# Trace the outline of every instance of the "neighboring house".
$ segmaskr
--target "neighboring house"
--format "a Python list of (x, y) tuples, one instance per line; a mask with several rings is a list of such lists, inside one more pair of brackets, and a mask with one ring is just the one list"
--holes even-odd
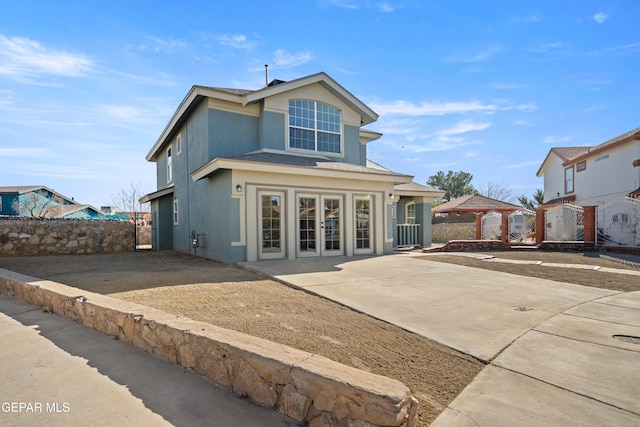
[(379, 133), (361, 128), (377, 120), (378, 115), (324, 72), (287, 82), (276, 80), (260, 90), (244, 90), (197, 86), (193, 86), (146, 157), (148, 161), (157, 162), (157, 191), (143, 197), (140, 202), (151, 202), (153, 230), (152, 241), (153, 249), (174, 249), (225, 262), (230, 262), (337, 255), (388, 254), (396, 247), (397, 220), (396, 209), (399, 200), (412, 199), (415, 204), (413, 221), (422, 226), (421, 244), (430, 246), (430, 209), (433, 198), (442, 196), (442, 192), (422, 186), (395, 187), (412, 183), (412, 176), (393, 172), (366, 160), (367, 144), (381, 137)]
[(552, 148), (546, 157), (537, 173), (538, 177), (544, 177), (544, 204), (548, 205), (564, 202), (568, 202), (581, 206), (601, 206), (607, 203), (627, 196), (634, 197), (640, 196), (640, 127), (596, 146)]
[(44, 186), (5, 186), (0, 188), (0, 215), (19, 216), (54, 218), (101, 218), (102, 214), (99, 210), (89, 205), (82, 205)]

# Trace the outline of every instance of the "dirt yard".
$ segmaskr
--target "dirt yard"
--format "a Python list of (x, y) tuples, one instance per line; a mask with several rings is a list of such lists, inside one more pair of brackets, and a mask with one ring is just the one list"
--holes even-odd
[[(482, 363), (442, 345), (324, 299), (264, 278), (236, 267), (173, 252), (136, 252), (123, 254), (0, 258), (0, 267), (44, 279), (48, 279), (214, 324), (322, 355), (347, 365), (397, 379), (407, 385), (420, 401), (419, 425), (426, 426), (455, 398), (483, 367)], [(446, 262), (598, 287), (628, 291), (640, 289), (638, 277), (584, 270), (517, 264), (506, 264), (448, 254), (423, 256), (425, 262)], [(612, 255), (532, 252), (483, 252), (494, 257), (561, 263), (599, 265), (605, 267), (632, 269), (640, 268), (640, 257), (617, 257)]]
[(407, 385), (415, 397), (420, 400), (419, 425), (426, 426), (453, 400), (484, 366), (481, 362), (442, 345), (324, 299), (264, 278), (236, 267), (173, 252), (137, 252), (124, 254), (0, 258), (0, 267), (44, 279), (52, 280), (87, 290), (134, 302), (256, 336), (328, 357), (343, 364), (397, 379)]
[[(546, 266), (545, 263), (564, 264), (579, 264), (619, 269), (640, 271), (640, 256), (593, 252), (580, 253), (560, 252), (528, 251), (500, 251), (496, 252), (481, 252), (477, 254), (483, 257), (495, 257), (495, 259), (480, 259), (469, 256), (471, 254), (458, 254), (436, 253), (428, 255), (423, 258), (428, 261), (444, 262), (527, 276), (571, 283), (587, 286), (627, 292), (640, 290), (640, 277), (636, 275), (626, 275), (586, 269), (561, 268), (552, 266)], [(542, 265), (495, 262), (500, 259), (509, 260), (542, 261)]]

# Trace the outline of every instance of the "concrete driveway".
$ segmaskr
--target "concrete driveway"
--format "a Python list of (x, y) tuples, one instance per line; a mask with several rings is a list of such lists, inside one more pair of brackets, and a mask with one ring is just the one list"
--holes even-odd
[(640, 292), (624, 293), (449, 264), (423, 261), (409, 254), (379, 257), (298, 259), (294, 261), (266, 261), (243, 263), (244, 267), (270, 276), (394, 324), (487, 362), (487, 366), (432, 424), (436, 426), (467, 426), (524, 425), (569, 426), (640, 425), (640, 340), (624, 337), (640, 337)]

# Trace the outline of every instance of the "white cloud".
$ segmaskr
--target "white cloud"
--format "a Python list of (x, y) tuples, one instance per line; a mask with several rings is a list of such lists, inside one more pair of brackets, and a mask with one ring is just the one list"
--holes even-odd
[(551, 51), (556, 50), (566, 45), (562, 42), (558, 41), (558, 42), (549, 43), (526, 49), (528, 50), (526, 51), (537, 53), (546, 53)]
[(539, 20), (538, 16), (534, 15), (530, 15), (532, 16), (517, 17), (511, 18), (509, 21), (514, 24), (523, 23), (534, 23), (539, 21)]
[(6, 37), (0, 34), (0, 74), (10, 75), (25, 81), (30, 77), (34, 77), (42, 75), (51, 75), (71, 77), (84, 76), (94, 68), (94, 61), (84, 55), (49, 49), (37, 41), (21, 37)]
[(495, 89), (506, 90), (513, 89), (517, 89), (524, 88), (528, 86), (527, 84), (513, 83), (493, 83), (489, 86)]
[(516, 169), (529, 167), (533, 166), (537, 166), (541, 165), (542, 162), (538, 160), (534, 161), (530, 161), (519, 163), (508, 165), (503, 168), (510, 169)]
[(148, 42), (141, 44), (137, 46), (138, 50), (145, 52), (149, 52), (158, 53), (162, 52), (165, 53), (173, 53), (176, 51), (182, 51), (188, 49), (188, 44), (182, 40), (170, 38), (168, 39), (164, 39), (156, 37), (148, 37)]
[(419, 116), (440, 116), (448, 114), (455, 114), (475, 112), (492, 112), (499, 109), (497, 105), (481, 103), (476, 101), (464, 102), (425, 102), (418, 104), (408, 101), (399, 100), (386, 103), (372, 103), (371, 106), (375, 111), (382, 115), (396, 115)]
[(452, 127), (446, 128), (436, 132), (429, 136), (444, 136), (457, 135), (469, 132), (474, 131), (484, 130), (490, 127), (493, 123), (483, 122), (475, 122), (468, 120), (463, 120), (458, 123)]
[(279, 67), (286, 68), (294, 67), (303, 64), (307, 62), (312, 58), (309, 52), (305, 51), (294, 53), (290, 53), (282, 49), (279, 49), (274, 52), (274, 65)]
[(513, 105), (506, 101), (502, 101), (491, 103), (486, 103), (477, 101), (447, 102), (424, 102), (417, 104), (413, 102), (402, 100), (387, 102), (373, 102), (369, 104), (374, 110), (383, 116), (394, 115), (417, 116), (441, 116), (449, 114), (479, 113), (492, 114), (498, 111), (518, 110), (523, 111), (533, 111), (537, 109), (535, 101), (527, 104)]
[(608, 15), (601, 12), (599, 12), (593, 16), (593, 19), (598, 23), (603, 23), (608, 17)]
[(233, 48), (250, 50), (256, 46), (256, 42), (247, 39), (246, 35), (223, 35), (218, 37), (218, 41), (221, 45)]
[(376, 8), (381, 12), (387, 13), (395, 11), (395, 10), (394, 6), (387, 2), (383, 1), (376, 4)]
[(336, 6), (348, 9), (359, 9), (360, 7), (352, 1), (346, 0), (332, 0), (332, 4)]
[(569, 141), (574, 138), (572, 136), (560, 137), (556, 137), (551, 135), (547, 135), (542, 142), (547, 143), (560, 143)]
[(498, 46), (493, 46), (478, 52), (472, 53), (468, 53), (458, 54), (452, 55), (443, 59), (444, 62), (450, 62), (454, 63), (458, 62), (467, 63), (481, 62), (489, 60), (494, 55), (502, 50), (502, 48)]

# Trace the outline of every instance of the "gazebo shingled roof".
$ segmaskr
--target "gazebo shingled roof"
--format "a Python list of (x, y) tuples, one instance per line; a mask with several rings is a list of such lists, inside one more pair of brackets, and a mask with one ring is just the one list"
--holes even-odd
[(480, 213), (484, 213), (492, 211), (503, 212), (511, 212), (523, 208), (520, 206), (516, 205), (487, 197), (475, 194), (460, 197), (432, 208), (432, 213), (463, 213), (467, 212)]

